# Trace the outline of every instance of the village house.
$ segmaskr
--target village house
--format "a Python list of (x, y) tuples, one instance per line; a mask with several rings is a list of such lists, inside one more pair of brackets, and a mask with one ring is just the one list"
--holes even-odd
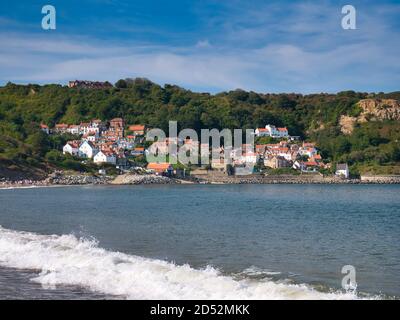
[(137, 136), (143, 136), (145, 133), (145, 125), (137, 124), (135, 125), (130, 125), (128, 128), (128, 130), (132, 132), (132, 135)]
[(114, 166), (117, 162), (117, 158), (115, 154), (110, 152), (103, 151), (99, 151), (93, 158), (93, 162), (97, 164), (106, 163), (113, 164)]
[(50, 132), (49, 128), (48, 126), (44, 124), (40, 124), (40, 129), (47, 134), (51, 133)]
[(319, 168), (320, 168), (320, 164), (314, 161), (295, 161), (292, 167), (297, 170), (299, 170), (306, 173), (314, 172), (318, 172)]
[(58, 133), (63, 134), (61, 133), (66, 133), (69, 126), (70, 125), (62, 123), (60, 124), (56, 124), (55, 127), (55, 132)]
[(97, 132), (89, 132), (85, 134), (82, 137), (82, 141), (89, 141), (93, 143), (94, 143), (98, 140), (99, 136)]
[(292, 163), (283, 157), (274, 155), (274, 156), (269, 157), (264, 159), (264, 166), (267, 167), (273, 168), (273, 169), (290, 167)]
[(167, 163), (158, 163), (152, 162), (147, 165), (147, 169), (152, 171), (158, 174), (167, 173), (172, 174), (173, 170), (173, 168), (171, 164)]
[(69, 81), (68, 86), (70, 88), (75, 88), (94, 89), (102, 89), (111, 88), (113, 87), (112, 84), (107, 81), (105, 82), (93, 81), (79, 80), (75, 80), (73, 81)]
[(265, 137), (270, 136), (270, 133), (268, 129), (264, 128), (257, 128), (255, 131), (255, 136), (260, 137)]
[(259, 155), (257, 153), (251, 152), (244, 152), (241, 157), (239, 161), (238, 162), (242, 164), (254, 164), (258, 163), (259, 159)]
[(308, 143), (303, 143), (303, 146), (299, 148), (299, 153), (301, 156), (305, 156), (304, 155), (310, 158), (311, 158), (318, 153), (317, 149), (315, 148), (314, 144)]
[(264, 127), (266, 128), (257, 128), (255, 131), (255, 135), (259, 137), (270, 136), (268, 137), (277, 138), (289, 138), (289, 135), (288, 130), (286, 127), (278, 128), (273, 125), (269, 125), (269, 124)]
[(143, 155), (145, 151), (144, 147), (138, 147), (134, 148), (131, 152), (131, 155), (134, 156), (138, 156)]
[(63, 150), (63, 154), (70, 154), (74, 156), (76, 156), (79, 154), (79, 150), (80, 142), (78, 141), (69, 141), (64, 145)]
[(80, 147), (79, 148), (79, 156), (82, 157), (91, 159), (92, 158), (97, 154), (98, 150), (91, 141), (84, 141)]
[(79, 125), (69, 125), (68, 129), (66, 131), (71, 134), (76, 135), (80, 134), (80, 129)]
[(338, 163), (336, 167), (336, 170), (335, 175), (343, 178), (348, 179), (349, 177), (349, 169), (347, 163)]
[(125, 123), (123, 119), (121, 118), (115, 118), (111, 120), (110, 121), (110, 126), (108, 131), (111, 132), (113, 132), (115, 137), (119, 138), (123, 138), (124, 134), (124, 129)]

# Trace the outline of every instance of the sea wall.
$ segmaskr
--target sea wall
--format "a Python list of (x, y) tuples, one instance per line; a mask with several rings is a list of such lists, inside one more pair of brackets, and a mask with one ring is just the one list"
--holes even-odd
[(220, 172), (214, 171), (209, 171), (207, 175), (204, 174), (200, 175), (194, 175), (193, 178), (196, 178), (200, 183), (221, 184), (396, 184), (400, 183), (400, 176), (364, 176), (359, 179), (344, 179), (334, 176), (324, 176), (318, 173), (309, 173), (297, 175), (258, 175), (236, 176), (229, 176)]
[(373, 176), (365, 175), (360, 177), (361, 182), (366, 183), (388, 184), (396, 184), (400, 183), (400, 176), (398, 175), (389, 175)]
[(114, 178), (110, 176), (101, 176), (79, 175), (72, 175), (56, 174), (52, 174), (44, 181), (49, 185), (79, 185), (96, 184), (94, 185), (101, 184), (107, 184), (111, 182)]

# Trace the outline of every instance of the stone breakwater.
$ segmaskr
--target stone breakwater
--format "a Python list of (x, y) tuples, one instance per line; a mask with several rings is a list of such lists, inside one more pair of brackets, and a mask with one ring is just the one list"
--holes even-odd
[(100, 184), (107, 184), (114, 179), (113, 178), (112, 176), (100, 176), (78, 175), (54, 175), (49, 177), (44, 181), (46, 181), (48, 185), (86, 185), (91, 184), (95, 185)]
[(0, 188), (47, 187), (45, 186), (68, 185), (105, 185), (109, 184), (118, 185), (162, 184), (200, 183), (201, 184), (400, 184), (400, 176), (363, 176), (359, 179), (344, 180), (333, 177), (324, 177), (320, 175), (302, 175), (296, 176), (292, 175), (272, 176), (263, 176), (259, 175), (245, 176), (229, 176), (220, 174), (192, 176), (185, 179), (179, 180), (153, 174), (126, 174), (115, 177), (111, 176), (70, 175), (61, 173), (54, 173), (44, 180), (27, 180), (9, 181), (5, 179), (0, 179)]
[(360, 179), (342, 179), (335, 177), (325, 177), (321, 175), (312, 174), (308, 175), (298, 175), (264, 176), (260, 175), (244, 176), (234, 176), (218, 175), (212, 174), (214, 175), (202, 176), (197, 176), (198, 183), (215, 184), (400, 184), (400, 176), (390, 176), (382, 177), (376, 176), (367, 178), (363, 177)]
[(115, 184), (128, 185), (149, 184), (174, 184), (179, 182), (175, 180), (168, 177), (155, 175), (155, 174), (142, 175), (138, 175), (126, 174), (127, 175), (122, 175), (117, 177), (117, 178), (110, 183)]

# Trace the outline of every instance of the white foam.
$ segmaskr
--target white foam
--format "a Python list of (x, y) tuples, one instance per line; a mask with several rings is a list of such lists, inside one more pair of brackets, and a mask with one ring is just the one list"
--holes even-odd
[(108, 251), (98, 246), (97, 242), (93, 240), (78, 239), (73, 235), (42, 235), (5, 229), (0, 226), (0, 266), (24, 269), (31, 269), (39, 273), (32, 280), (40, 283), (45, 286), (70, 285), (80, 286), (94, 291), (112, 295), (117, 295), (129, 299), (354, 299), (358, 297), (351, 293), (327, 293), (319, 292), (306, 285), (299, 285), (278, 283), (268, 280), (260, 280), (248, 279), (236, 280), (232, 277), (223, 275), (214, 268), (210, 267), (200, 270), (192, 268), (188, 265), (177, 265), (164, 261)]

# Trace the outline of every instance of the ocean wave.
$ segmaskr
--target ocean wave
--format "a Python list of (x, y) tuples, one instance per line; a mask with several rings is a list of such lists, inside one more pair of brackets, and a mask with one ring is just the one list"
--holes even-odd
[[(107, 250), (100, 247), (96, 240), (78, 238), (73, 235), (42, 235), (34, 233), (10, 230), (0, 227), (0, 266), (22, 269), (30, 269), (37, 273), (32, 279), (46, 287), (51, 287), (59, 285), (67, 285), (80, 286), (93, 291), (129, 299), (355, 299), (359, 298), (353, 293), (329, 292), (320, 292), (305, 284), (295, 284), (279, 283), (266, 279), (254, 279), (250, 278), (236, 279), (232, 276), (224, 275), (214, 267), (207, 267), (203, 269), (195, 269), (187, 265), (177, 265), (173, 263), (155, 259), (151, 259)], [(245, 272), (253, 273), (260, 271), (252, 269)]]

